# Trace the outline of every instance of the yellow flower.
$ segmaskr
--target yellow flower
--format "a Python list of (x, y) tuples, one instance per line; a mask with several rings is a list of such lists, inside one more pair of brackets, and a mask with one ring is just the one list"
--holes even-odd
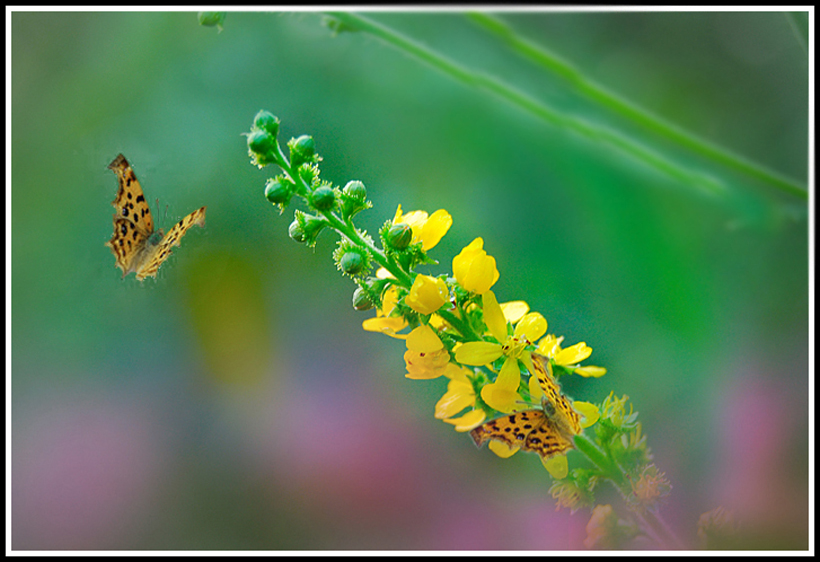
[(631, 482), (632, 486), (633, 495), (630, 499), (630, 506), (640, 512), (655, 509), (659, 501), (670, 493), (672, 486), (662, 471), (661, 473), (653, 463), (644, 468), (639, 478)]
[(404, 355), (407, 371), (405, 377), (410, 379), (421, 380), (432, 379), (437, 378), (443, 374), (443, 370), (449, 364), (450, 358), (449, 354), (445, 348), (432, 353), (428, 353), (420, 352), (408, 349)]
[(573, 480), (568, 480), (556, 479), (552, 484), (549, 490), (553, 498), (556, 499), (556, 510), (562, 508), (568, 508), (573, 513), (585, 505), (582, 491)]
[[(455, 431), (466, 432), (481, 424), (487, 416), (482, 410), (475, 410), (476, 396), (471, 383), (466, 374), (469, 371), (450, 362), (442, 373), (450, 379), (447, 391), (435, 405), (435, 417), (455, 426)], [(468, 407), (474, 408), (467, 413), (457, 418), (452, 417)]]
[(447, 285), (443, 280), (422, 274), (418, 274), (415, 279), (409, 293), (405, 298), (405, 304), (417, 312), (427, 315), (436, 311), (449, 301), (449, 293)]
[(449, 353), (433, 329), (426, 325), (421, 325), (409, 333), (406, 337), (407, 350), (404, 355), (407, 371), (405, 377), (420, 380), (437, 378), (443, 374), (450, 363)]
[(461, 287), (470, 292), (481, 294), (485, 294), (500, 277), (496, 267), (495, 259), (487, 254), (483, 249), (483, 239), (478, 237), (453, 258), (453, 270), (454, 276)]
[(401, 336), (396, 333), (408, 326), (407, 322), (402, 316), (390, 316), (396, 305), (397, 301), (397, 294), (395, 286), (390, 286), (384, 293), (382, 300), (382, 305), (377, 311), (377, 316), (363, 321), (362, 326), (365, 331), (380, 332), (390, 336), (402, 339), (407, 336)]
[(597, 505), (593, 510), (593, 514), (586, 527), (587, 537), (584, 541), (584, 546), (589, 549), (609, 549), (617, 547), (618, 543), (618, 520), (617, 516), (614, 512), (611, 505)]
[(637, 416), (631, 403), (628, 413), (625, 407), (628, 399), (627, 395), (617, 398), (612, 390), (610, 394), (605, 398), (602, 404), (601, 411), (601, 417), (609, 420), (614, 425), (619, 428), (624, 426), (633, 424)]
[(551, 358), (555, 364), (563, 366), (568, 368), (580, 376), (597, 378), (602, 376), (606, 373), (606, 369), (602, 367), (592, 366), (580, 366), (577, 364), (588, 358), (592, 352), (592, 348), (588, 347), (583, 341), (567, 348), (562, 349), (560, 345), (565, 336), (557, 337), (550, 334), (540, 340), (536, 351), (541, 354)]
[(428, 216), (427, 212), (421, 211), (412, 211), (403, 215), (399, 204), (392, 224), (405, 223), (411, 227), (413, 234), (411, 243), (421, 242), (423, 251), (427, 251), (435, 246), (447, 232), (452, 224), (452, 218), (447, 211), (441, 209)]
[(697, 525), (698, 529), (697, 533), (705, 548), (713, 550), (718, 549), (737, 549), (742, 548), (739, 541), (738, 533), (740, 529), (739, 523), (735, 519), (733, 512), (724, 508), (723, 505), (703, 514), (699, 518)]
[(518, 384), (520, 380), (520, 373), (517, 360), (513, 358), (507, 358), (495, 382), (487, 384), (481, 388), (481, 396), (483, 401), (488, 405), (499, 412), (510, 413), (521, 407), (520, 403), (522, 399), (518, 391)]
[(506, 359), (494, 382), (484, 386), (481, 391), (481, 398), (495, 410), (506, 413), (512, 412), (517, 406), (517, 402), (521, 400), (518, 390), (521, 375), (518, 363), (519, 358), (529, 367), (531, 363), (530, 355), (525, 346), (541, 337), (547, 330), (547, 321), (538, 313), (525, 314), (516, 325), (512, 336), (507, 334), (507, 320), (492, 291), (487, 290), (482, 296), (484, 319), (489, 331), (500, 343), (482, 341), (478, 342), (466, 342), (455, 350), (455, 357), (457, 362), (469, 365), (488, 365), (504, 355)]

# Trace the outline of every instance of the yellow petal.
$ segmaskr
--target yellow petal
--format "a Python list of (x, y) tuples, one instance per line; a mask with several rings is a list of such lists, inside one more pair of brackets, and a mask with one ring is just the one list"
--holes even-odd
[(375, 276), (379, 279), (395, 279), (395, 278), (392, 273), (389, 272), (386, 268), (382, 267), (380, 267), (377, 271)]
[(364, 320), (362, 324), (363, 329), (367, 331), (378, 332), (382, 332), (393, 337), (400, 337), (401, 340), (407, 337), (405, 336), (399, 336), (395, 333), (406, 327), (407, 323), (405, 319), (401, 317), (377, 317)]
[(520, 384), (521, 375), (517, 359), (510, 357), (508, 357), (505, 361), (496, 379), (495, 383), (500, 388), (505, 388), (516, 392)]
[(489, 449), (498, 456), (502, 458), (509, 458), (521, 448), (518, 446), (511, 447), (506, 444), (500, 441), (493, 440), (488, 445)]
[(528, 385), (531, 398), (536, 402), (540, 401), (544, 397), (544, 393), (537, 376), (531, 375), (528, 381)]
[(540, 313), (534, 312), (525, 315), (517, 324), (514, 331), (514, 336), (518, 337), (525, 336), (529, 342), (535, 342), (545, 334), (547, 330), (547, 321)]
[(418, 232), (427, 219), (428, 215), (425, 211), (416, 210), (403, 215), (400, 220), (402, 222), (409, 225), (412, 228), (414, 236), (414, 242), (418, 241)]
[(521, 399), (520, 395), (515, 391), (492, 383), (484, 386), (481, 390), (481, 396), (485, 403), (495, 410), (505, 413), (510, 413), (514, 411), (518, 403)]
[(419, 237), (422, 243), (422, 250), (427, 251), (437, 245), (441, 238), (446, 234), (453, 222), (452, 218), (447, 211), (440, 209), (429, 216), (420, 229)]
[(557, 353), (554, 358), (556, 364), (563, 365), (570, 365), (575, 364), (589, 357), (592, 352), (592, 348), (588, 347), (583, 341), (579, 343), (564, 349)]
[(606, 368), (595, 366), (584, 366), (575, 369), (574, 373), (584, 377), (590, 377), (597, 378), (603, 376), (607, 372)]
[(472, 264), (467, 278), (464, 287), (471, 292), (482, 294), (489, 290), (499, 277), (495, 259), (491, 256), (485, 254), (476, 258)]
[(455, 358), (457, 362), (467, 365), (485, 365), (490, 363), (501, 357), (503, 353), (501, 345), (493, 342), (467, 342), (455, 349)]
[(580, 401), (574, 401), (572, 404), (573, 409), (577, 411), (582, 417), (580, 424), (583, 429), (591, 426), (599, 420), (600, 412), (597, 406), (588, 402)]
[(428, 324), (433, 328), (437, 330), (442, 328), (446, 326), (446, 322), (437, 314), (431, 314)]
[(445, 422), (455, 425), (455, 430), (459, 432), (464, 432), (472, 430), (483, 422), (486, 416), (486, 414), (481, 410), (473, 410), (458, 418), (444, 419)]
[(421, 274), (417, 274), (409, 293), (405, 298), (405, 304), (420, 314), (430, 314), (436, 311), (449, 301), (449, 291), (445, 282), (441, 279)]
[(423, 353), (431, 353), (443, 348), (443, 344), (435, 332), (428, 326), (423, 324), (414, 329), (408, 334), (406, 342), (407, 348), (411, 350)]
[(432, 353), (422, 353), (409, 349), (404, 353), (407, 371), (406, 378), (418, 380), (424, 380), (437, 378), (443, 374), (450, 359), (449, 353), (445, 348)]
[(456, 364), (451, 362), (448, 365), (444, 372), (445, 376), (453, 381), (459, 381), (464, 383), (468, 383), (470, 382), (466, 374), (473, 374), (467, 368), (461, 367)]
[(480, 249), (483, 244), (483, 240), (480, 238), (476, 238), (457, 255), (453, 259), (453, 274), (460, 284), (462, 279), (466, 278), (471, 263), (478, 249)]
[(487, 255), (483, 248), (483, 239), (478, 237), (453, 258), (453, 268), (454, 276), (459, 284), (467, 291), (479, 294), (485, 293), (497, 280), (499, 276), (496, 266), (495, 259)]
[(384, 316), (389, 316), (397, 304), (398, 298), (397, 289), (395, 285), (390, 285), (384, 292), (382, 296), (382, 305), (377, 314)]
[(529, 310), (528, 304), (524, 301), (510, 301), (505, 303), (501, 303), (500, 306), (507, 321), (514, 324), (524, 316)]
[(553, 334), (549, 334), (541, 339), (537, 347), (536, 352), (549, 357), (554, 357), (560, 350), (560, 344), (563, 340), (563, 336), (557, 338)]
[(435, 418), (440, 419), (449, 418), (456, 414), (468, 406), (473, 406), (475, 402), (475, 395), (473, 392), (472, 385), (458, 381), (450, 381), (447, 392), (442, 397), (435, 405)]
[(552, 476), (557, 479), (564, 479), (568, 474), (568, 464), (566, 456), (567, 455), (561, 454), (546, 458), (540, 458), (543, 465)]
[(484, 317), (484, 321), (490, 332), (499, 342), (503, 343), (507, 337), (507, 325), (505, 316), (493, 292), (488, 290), (482, 296), (482, 301)]
[(527, 372), (531, 374), (535, 372), (533, 364), (532, 352), (525, 349), (518, 355), (518, 359), (526, 366)]

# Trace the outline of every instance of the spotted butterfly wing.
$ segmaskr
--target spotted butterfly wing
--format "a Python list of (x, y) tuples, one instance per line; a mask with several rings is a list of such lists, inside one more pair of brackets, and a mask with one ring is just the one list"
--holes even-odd
[(546, 397), (546, 402), (554, 412), (553, 418), (561, 426), (564, 433), (575, 435), (581, 433), (580, 415), (573, 409), (570, 400), (561, 391), (552, 374), (552, 368), (548, 357), (533, 352), (532, 356), (535, 375)]
[(550, 373), (551, 369), (548, 358), (533, 353), (533, 368), (545, 395), (542, 401), (542, 409), (530, 409), (513, 413), (488, 421), (472, 430), (470, 434), (478, 447), (488, 440), (500, 441), (511, 447), (519, 446), (521, 450), (535, 452), (545, 459), (554, 455), (562, 453), (574, 447), (572, 438), (581, 431), (579, 415), (573, 410), (569, 401), (563, 394)]
[(176, 224), (164, 237), (162, 230), (155, 231), (152, 215), (140, 185), (130, 165), (121, 153), (107, 166), (117, 174), (119, 185), (118, 193), (112, 203), (116, 210), (113, 219), (114, 231), (112, 237), (106, 244), (115, 256), (116, 264), (123, 272), (123, 277), (132, 272), (136, 272), (136, 278), (141, 281), (147, 276), (154, 276), (162, 262), (171, 255), (170, 246), (179, 245), (180, 239), (193, 224), (204, 226), (205, 206), (193, 212)]
[(205, 211), (207, 207), (201, 207), (185, 217), (172, 227), (169, 231), (152, 250), (144, 264), (137, 270), (136, 278), (140, 280), (147, 276), (155, 276), (160, 265), (170, 256), (172, 246), (179, 246), (179, 241), (189, 228), (195, 225), (204, 226)]

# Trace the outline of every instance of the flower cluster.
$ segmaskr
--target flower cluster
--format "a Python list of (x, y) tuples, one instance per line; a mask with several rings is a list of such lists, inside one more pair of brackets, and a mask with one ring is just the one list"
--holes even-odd
[[(304, 200), (308, 211), (296, 210), (288, 232), (293, 241), (312, 246), (321, 232), (334, 230), (340, 238), (333, 254), (338, 269), (356, 283), (352, 306), (359, 311), (375, 310), (375, 315), (363, 321), (362, 329), (405, 341), (405, 377), (416, 380), (447, 378), (447, 389), (434, 406), (434, 417), (453, 426), (456, 432), (482, 431), (493, 452), (504, 459), (523, 449), (537, 452), (547, 470), (556, 479), (551, 490), (560, 507), (593, 509), (596, 488), (605, 481), (619, 488), (634, 513), (654, 513), (658, 500), (667, 494), (671, 486), (650, 462), (651, 455), (631, 404), (611, 394), (598, 404), (567, 400), (555, 380), (568, 376), (601, 377), (607, 369), (583, 364), (593, 351), (584, 341), (563, 347), (564, 337), (549, 333), (547, 319), (521, 299), (499, 303), (492, 289), (500, 277), (496, 259), (485, 251), (483, 238), (477, 236), (453, 258), (448, 272), (436, 274), (422, 268), (439, 263), (428, 256), (453, 225), (453, 218), (446, 210), (404, 212), (400, 206), (378, 231), (380, 245), (352, 222), (356, 214), (371, 207), (364, 184), (354, 179), (341, 188), (321, 179), (314, 140), (306, 135), (289, 140), (287, 156), (278, 143), (279, 119), (266, 111), (259, 112), (246, 139), (251, 162), (261, 168), (274, 163), (282, 173), (267, 180), (264, 197), (284, 212), (295, 196)], [(605, 545), (603, 529), (619, 529), (620, 537), (633, 536), (632, 527), (613, 518), (610, 511), (598, 505), (591, 521), (590, 544)], [(538, 419), (558, 446), (529, 445), (530, 419)], [(587, 461), (569, 472), (564, 450), (576, 449)], [(502, 422), (509, 434), (494, 433)]]

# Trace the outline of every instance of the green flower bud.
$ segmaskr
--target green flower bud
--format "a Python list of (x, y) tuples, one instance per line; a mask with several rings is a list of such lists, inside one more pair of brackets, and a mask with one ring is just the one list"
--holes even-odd
[(347, 183), (341, 191), (341, 208), (342, 214), (345, 218), (349, 218), (361, 211), (370, 207), (369, 203), (366, 199), (367, 192), (363, 183), (357, 180), (354, 180)]
[(275, 139), (278, 134), (280, 120), (273, 114), (265, 110), (260, 110), (256, 115), (254, 119), (254, 126), (256, 129), (268, 132)]
[(343, 271), (351, 275), (355, 275), (361, 272), (364, 268), (366, 264), (365, 258), (363, 257), (361, 253), (354, 251), (348, 251), (343, 254), (340, 261), (340, 266)]
[(270, 203), (283, 205), (287, 204), (290, 200), (293, 194), (293, 185), (282, 177), (268, 179), (265, 189), (265, 196)]
[(294, 168), (306, 162), (310, 162), (314, 160), (315, 150), (315, 143), (312, 137), (308, 135), (303, 135), (295, 139), (293, 139), (288, 144), (290, 148), (291, 163)]
[(370, 299), (366, 292), (359, 286), (354, 292), (353, 297), (353, 306), (355, 310), (361, 311), (365, 311), (373, 308), (374, 304)]
[(295, 241), (301, 243), (305, 241), (305, 235), (301, 225), (300, 225), (298, 220), (294, 220), (289, 226), (288, 235)]
[(253, 153), (259, 155), (267, 156), (272, 154), (275, 141), (274, 137), (270, 135), (267, 131), (257, 130), (248, 134), (247, 143), (249, 150)]
[(347, 195), (352, 199), (362, 202), (366, 199), (367, 194), (366, 189), (364, 185), (361, 181), (353, 180), (348, 182), (343, 189), (343, 192)]
[(308, 163), (305, 163), (298, 167), (297, 174), (304, 184), (311, 190), (317, 181), (319, 174), (319, 170), (317, 165)]
[(325, 220), (316, 216), (297, 211), (297, 219), (299, 222), (302, 230), (304, 242), (312, 247), (315, 243), (319, 232), (328, 224)]
[(226, 16), (226, 12), (198, 12), (198, 20), (200, 25), (212, 27), (213, 26), (218, 26), (221, 32), (222, 27), (222, 23), (224, 22)]
[(324, 185), (325, 186), (320, 186), (310, 193), (309, 199), (312, 206), (319, 211), (329, 211), (334, 205), (336, 200), (334, 191), (330, 186)]
[(393, 249), (399, 250), (403, 250), (407, 248), (412, 240), (413, 235), (412, 228), (407, 223), (396, 223), (389, 229), (385, 238), (385, 242), (390, 245)]

